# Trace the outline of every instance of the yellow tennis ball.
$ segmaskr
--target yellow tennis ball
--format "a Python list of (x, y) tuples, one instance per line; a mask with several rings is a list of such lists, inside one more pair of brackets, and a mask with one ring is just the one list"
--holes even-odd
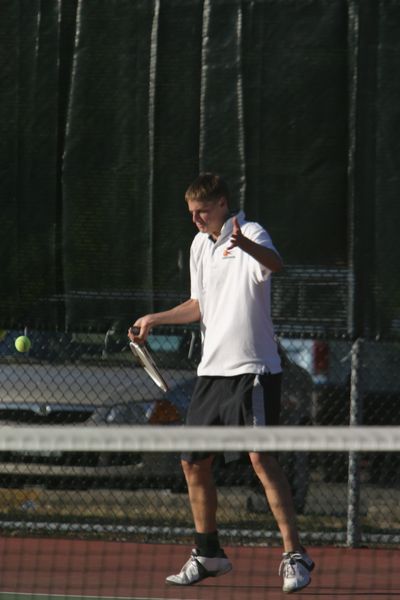
[(15, 341), (15, 347), (18, 352), (27, 352), (29, 351), (31, 347), (31, 343), (30, 339), (26, 336), (19, 336)]

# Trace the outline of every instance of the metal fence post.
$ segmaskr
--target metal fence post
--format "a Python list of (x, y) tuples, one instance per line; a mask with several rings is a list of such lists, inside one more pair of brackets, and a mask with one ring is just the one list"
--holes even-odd
[[(361, 537), (360, 516), (360, 458), (359, 453), (352, 451), (349, 454), (348, 483), (348, 500), (347, 523), (347, 544), (350, 548), (359, 546)], [(350, 403), (350, 426), (362, 425), (363, 413), (363, 395), (362, 376), (363, 362), (362, 357), (363, 341), (360, 337), (354, 343), (352, 347), (351, 358), (351, 380)]]

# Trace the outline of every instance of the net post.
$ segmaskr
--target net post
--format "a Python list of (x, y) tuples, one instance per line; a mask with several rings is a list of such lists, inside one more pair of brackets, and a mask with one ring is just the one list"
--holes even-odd
[[(349, 455), (348, 480), (348, 501), (347, 524), (347, 545), (350, 547), (359, 547), (361, 537), (360, 528), (360, 457), (358, 452), (350, 450)], [(362, 366), (362, 357), (363, 339), (359, 338), (353, 343), (351, 354), (351, 380), (350, 403), (350, 426), (357, 426), (362, 424), (363, 412)]]

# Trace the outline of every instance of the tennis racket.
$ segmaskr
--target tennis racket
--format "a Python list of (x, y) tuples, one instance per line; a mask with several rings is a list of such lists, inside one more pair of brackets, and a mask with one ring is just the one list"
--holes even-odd
[[(163, 392), (167, 392), (169, 388), (158, 368), (147, 346), (130, 341), (129, 345), (132, 352), (140, 366), (146, 371), (153, 381)], [(134, 335), (138, 335), (140, 332), (140, 328), (132, 326), (131, 331)]]

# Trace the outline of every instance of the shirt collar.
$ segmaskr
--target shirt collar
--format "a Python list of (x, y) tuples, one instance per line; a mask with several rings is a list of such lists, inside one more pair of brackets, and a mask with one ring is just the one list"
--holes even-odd
[(216, 239), (211, 235), (208, 235), (208, 239), (215, 244), (216, 242), (220, 243), (230, 236), (233, 230), (233, 217), (236, 216), (238, 220), (240, 226), (242, 226), (245, 221), (245, 215), (243, 211), (239, 209), (230, 211), (226, 220), (221, 229), (220, 236)]
[(235, 215), (238, 220), (240, 226), (242, 226), (245, 220), (245, 213), (241, 210), (237, 210), (231, 212), (228, 217), (221, 229), (221, 232), (218, 241), (222, 241), (231, 236), (233, 229), (233, 218)]

